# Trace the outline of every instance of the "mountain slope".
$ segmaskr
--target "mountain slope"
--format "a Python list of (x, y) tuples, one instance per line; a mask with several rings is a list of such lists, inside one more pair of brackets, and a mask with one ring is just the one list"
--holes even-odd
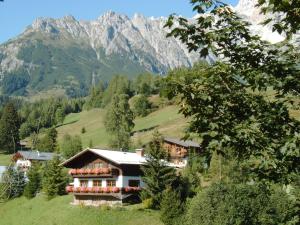
[[(67, 134), (74, 135), (78, 135), (81, 137), (84, 149), (86, 147), (92, 142), (94, 147), (104, 148), (108, 148), (110, 139), (108, 134), (105, 129), (104, 124), (105, 115), (106, 111), (103, 109), (95, 109), (88, 111), (84, 111), (80, 113), (72, 114), (68, 115), (64, 121), (64, 125), (57, 128), (58, 134), (58, 140), (59, 144), (61, 143), (64, 135)], [(177, 137), (179, 138), (183, 136), (184, 129), (187, 127), (188, 120), (183, 117), (183, 115), (178, 113), (179, 108), (176, 106), (167, 106), (152, 113), (142, 118), (136, 118), (134, 122), (135, 126), (133, 131), (134, 133), (132, 138), (133, 144), (140, 142), (144, 144), (150, 141), (154, 129), (157, 128), (163, 135)], [(83, 126), (87, 132), (81, 133)]]
[(39, 91), (56, 87), (65, 89), (69, 95), (83, 95), (92, 83), (100, 80), (107, 81), (115, 74), (123, 74), (133, 76), (146, 71), (159, 74), (164, 74), (170, 69), (181, 66), (190, 66), (199, 59), (197, 54), (188, 52), (184, 45), (174, 38), (166, 38), (167, 30), (163, 27), (166, 19), (162, 18), (147, 18), (137, 14), (131, 19), (124, 15), (117, 14), (113, 12), (107, 12), (96, 20), (92, 21), (77, 21), (73, 16), (67, 16), (61, 19), (39, 18), (20, 35), (16, 38), (0, 46), (0, 84), (2, 88), (2, 93), (7, 94), (25, 95), (29, 91)]

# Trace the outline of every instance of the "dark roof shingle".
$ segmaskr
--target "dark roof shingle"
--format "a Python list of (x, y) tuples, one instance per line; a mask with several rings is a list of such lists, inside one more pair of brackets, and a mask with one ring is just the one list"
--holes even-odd
[(58, 155), (55, 153), (46, 152), (32, 151), (18, 151), (18, 153), (19, 153), (24, 157), (22, 158), (30, 160), (47, 161), (52, 160), (55, 155)]
[(165, 136), (164, 141), (176, 144), (182, 146), (189, 148), (190, 147), (196, 148), (200, 148), (201, 147), (200, 144), (193, 141), (187, 140), (186, 141), (175, 138), (167, 137), (166, 138)]

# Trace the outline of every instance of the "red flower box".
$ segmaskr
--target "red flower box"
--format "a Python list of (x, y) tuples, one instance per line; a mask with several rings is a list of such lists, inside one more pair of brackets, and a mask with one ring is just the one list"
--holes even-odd
[(101, 188), (99, 187), (93, 187), (92, 190), (92, 192), (96, 193), (100, 193), (101, 192)]
[(116, 187), (113, 187), (112, 190), (113, 193), (119, 193), (120, 192), (120, 188)]
[(108, 168), (102, 168), (102, 173), (105, 174), (109, 174), (110, 173), (110, 169)]
[(78, 169), (76, 170), (77, 174), (84, 174), (84, 169)]
[(86, 169), (82, 169), (82, 174), (88, 174), (88, 170)]
[(95, 168), (94, 170), (93, 168), (93, 173), (96, 174), (100, 174), (101, 173), (101, 169), (99, 168)]
[(66, 192), (69, 192), (67, 193), (73, 192), (73, 187), (71, 186), (67, 186), (66, 188)]
[(86, 174), (92, 174), (92, 169), (86, 169), (85, 173), (86, 171)]
[(74, 192), (79, 193), (81, 191), (81, 187), (77, 187), (73, 189)]
[(132, 191), (131, 187), (125, 187), (124, 189), (126, 193), (127, 191), (127, 193)]
[(88, 192), (88, 188), (86, 187), (81, 187), (81, 190), (80, 191), (84, 193), (87, 193)]
[(102, 190), (103, 193), (109, 193), (110, 192), (110, 188), (108, 187), (103, 187)]

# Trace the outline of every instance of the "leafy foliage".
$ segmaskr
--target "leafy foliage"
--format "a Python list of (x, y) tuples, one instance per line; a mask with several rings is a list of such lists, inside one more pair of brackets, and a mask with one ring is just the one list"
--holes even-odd
[(271, 196), (270, 191), (261, 185), (237, 184), (234, 185), (230, 184), (219, 183), (201, 191), (191, 202), (187, 212), (185, 224), (202, 225), (214, 225), (221, 224), (225, 225), (240, 224), (258, 225), (263, 224), (297, 224), (299, 221), (299, 215), (295, 215), (293, 211), (295, 202), (289, 198), (287, 194), (282, 191), (276, 190), (277, 191), (271, 190)]
[(131, 87), (130, 88), (131, 84), (130, 81), (125, 76), (121, 76), (119, 75), (114, 77), (113, 77), (103, 95), (103, 106), (107, 106), (110, 102), (111, 103), (114, 97), (114, 96), (124, 94), (128, 95), (129, 97), (132, 96)]
[(84, 103), (84, 100), (80, 98), (78, 99), (55, 99), (52, 98), (48, 99), (42, 100), (32, 103), (27, 102), (20, 107), (20, 113), (22, 120), (22, 124), (20, 128), (20, 137), (25, 138), (29, 136), (33, 133), (38, 134), (42, 128), (50, 128), (62, 122), (65, 116), (70, 113), (77, 113), (81, 111)]
[[(8, 167), (2, 176), (2, 185), (3, 183), (5, 188), (2, 190), (5, 192), (3, 197), (2, 198), (6, 199), (10, 199), (14, 198), (19, 197), (23, 194), (24, 188), (26, 183), (25, 180), (24, 172), (19, 169), (20, 168), (15, 168), (11, 166), (9, 167)], [(1, 195), (3, 194), (2, 192)]]
[[(276, 46), (263, 41), (257, 36), (251, 34), (248, 23), (244, 21), (229, 7), (219, 1), (207, 0), (196, 0), (192, 2), (194, 9), (199, 15), (195, 23), (190, 23), (186, 18), (171, 16), (166, 24), (168, 28), (173, 28), (169, 35), (177, 37), (192, 51), (198, 51), (202, 57), (206, 57), (210, 54), (217, 56), (222, 62), (217, 62), (212, 65), (199, 64), (190, 70), (183, 69), (169, 74), (168, 79), (169, 84), (170, 96), (178, 95), (181, 99), (181, 112), (187, 117), (192, 118), (188, 132), (198, 134), (201, 138), (203, 148), (209, 153), (215, 152), (219, 155), (234, 158), (251, 168), (253, 178), (265, 179), (277, 182), (290, 182), (300, 170), (299, 163), (300, 154), (296, 146), (290, 148), (287, 154), (285, 146), (297, 137), (300, 130), (300, 123), (289, 116), (289, 107), (292, 102), (287, 100), (288, 95), (298, 95), (300, 91), (299, 74), (299, 51), (292, 45), (283, 43)], [(265, 98), (266, 92), (271, 89), (275, 93), (273, 98)], [(179, 26), (174, 28), (174, 19), (178, 22)], [(211, 9), (210, 14), (204, 14)]]
[(147, 73), (145, 74), (141, 74), (136, 77), (137, 78), (133, 80), (133, 88), (137, 94), (148, 96), (152, 94), (157, 94), (159, 90), (160, 80), (161, 82), (161, 77), (152, 75), (153, 74)]
[[(288, 38), (293, 34), (297, 33), (298, 30), (299, 32), (300, 26), (300, 1), (298, 0), (293, 0), (289, 1), (285, 0), (258, 0), (258, 6), (261, 6), (261, 12), (265, 14), (270, 13), (275, 13), (280, 14), (282, 18), (283, 17), (280, 21), (273, 24), (272, 23), (273, 29), (273, 31), (276, 31), (281, 34), (281, 33), (285, 32)], [(272, 22), (270, 18), (263, 22), (266, 24)]]
[(39, 140), (38, 141), (35, 147), (40, 150), (42, 150), (48, 152), (53, 152), (57, 150), (57, 132), (55, 128), (54, 127), (49, 129), (48, 129), (44, 137)]
[(63, 139), (60, 150), (65, 158), (69, 158), (75, 155), (82, 150), (82, 145), (81, 138), (77, 135), (73, 136), (73, 137), (68, 134), (66, 134), (63, 138)]
[(147, 115), (151, 112), (152, 105), (148, 99), (145, 95), (137, 95), (133, 100), (133, 111), (136, 116), (140, 116), (143, 117)]

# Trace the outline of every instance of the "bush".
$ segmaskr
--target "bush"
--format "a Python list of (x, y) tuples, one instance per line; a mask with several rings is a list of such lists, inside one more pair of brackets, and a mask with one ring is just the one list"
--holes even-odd
[(151, 198), (146, 198), (148, 199), (144, 199), (142, 203), (143, 204), (143, 208), (146, 209), (152, 209), (154, 204), (153, 201), (153, 199)]
[(81, 132), (82, 134), (86, 133), (86, 131), (85, 127), (82, 127)]
[(246, 224), (249, 225), (280, 224), (296, 224), (290, 222), (295, 220), (293, 213), (294, 203), (289, 198), (287, 194), (281, 191), (269, 191), (264, 185), (258, 185), (236, 184), (238, 185), (220, 183), (219, 184), (215, 184), (199, 193), (197, 196), (192, 199), (191, 203), (186, 215), (186, 225), (242, 225)]
[(136, 116), (140, 116), (143, 117), (149, 114), (151, 111), (152, 106), (148, 99), (145, 95), (139, 95), (141, 96), (136, 96), (133, 100), (133, 111)]
[(10, 199), (18, 197), (20, 197), (23, 193), (26, 182), (25, 179), (24, 172), (17, 168), (12, 167), (8, 167), (7, 169), (2, 176), (2, 184), (0, 188), (0, 191), (2, 191), (2, 193), (0, 193), (0, 197), (4, 199)]
[(58, 156), (55, 156), (51, 161), (47, 162), (47, 163), (43, 169), (44, 173), (43, 174), (43, 178), (42, 182), (43, 190), (45, 193), (48, 199), (50, 199), (58, 195), (64, 195), (65, 193), (65, 189), (67, 182), (67, 177), (63, 170), (63, 167), (59, 164), (61, 164), (61, 162)]
[(38, 165), (32, 165), (32, 166), (29, 170), (27, 174), (29, 180), (25, 187), (24, 192), (24, 196), (29, 199), (30, 199), (36, 196), (36, 195), (39, 191), (41, 187), (41, 178), (40, 174), (39, 167)]
[(180, 193), (170, 187), (169, 187), (163, 192), (160, 209), (161, 208), (160, 218), (162, 222), (166, 225), (171, 225), (180, 224), (182, 213), (183, 215), (183, 203), (181, 202), (181, 198)]

